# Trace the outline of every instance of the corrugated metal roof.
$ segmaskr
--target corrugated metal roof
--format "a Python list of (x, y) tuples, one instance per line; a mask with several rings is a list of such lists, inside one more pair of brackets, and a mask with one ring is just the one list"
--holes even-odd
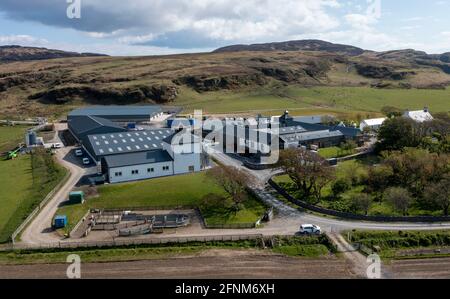
[(164, 139), (174, 134), (174, 131), (170, 129), (153, 129), (155, 130), (137, 131), (132, 131), (117, 133), (112, 133), (93, 135), (88, 136), (88, 141), (91, 145), (95, 155), (97, 156), (106, 156), (118, 154), (141, 152), (160, 149), (163, 148)]
[(315, 116), (307, 116), (293, 117), (293, 121), (302, 122), (312, 124), (321, 124), (322, 122), (322, 118), (325, 117), (321, 115), (317, 115)]
[(102, 128), (112, 128), (115, 132), (120, 131), (126, 131), (126, 129), (120, 126), (109, 120), (102, 118), (94, 116), (79, 116), (77, 117), (72, 117), (68, 119), (68, 125), (71, 130), (75, 134), (80, 138), (85, 134), (97, 129)]
[(342, 132), (338, 131), (337, 131), (323, 130), (325, 131), (304, 132), (306, 133), (293, 134), (280, 136), (281, 139), (287, 143), (296, 142), (306, 141), (320, 139), (345, 136)]
[(104, 157), (105, 161), (109, 168), (113, 168), (131, 166), (145, 164), (149, 164), (167, 162), (173, 161), (172, 157), (164, 150), (155, 150), (153, 151), (142, 152), (136, 153), (132, 153), (120, 155), (115, 155)]

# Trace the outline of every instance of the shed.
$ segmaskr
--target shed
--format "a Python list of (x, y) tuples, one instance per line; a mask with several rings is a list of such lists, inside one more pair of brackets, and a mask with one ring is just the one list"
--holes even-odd
[(66, 227), (68, 223), (67, 216), (65, 215), (59, 215), (54, 218), (53, 227), (57, 229)]
[(84, 192), (82, 191), (74, 191), (76, 192), (71, 192), (69, 195), (69, 202), (72, 204), (83, 204), (85, 200), (84, 197)]

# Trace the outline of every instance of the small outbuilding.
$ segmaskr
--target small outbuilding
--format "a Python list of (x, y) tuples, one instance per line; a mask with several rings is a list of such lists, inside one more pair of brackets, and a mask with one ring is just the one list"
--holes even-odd
[(363, 120), (360, 125), (360, 130), (363, 131), (368, 128), (369, 129), (372, 131), (377, 131), (382, 125), (386, 120), (386, 118), (377, 118), (375, 119), (371, 119)]
[(67, 216), (65, 215), (56, 215), (53, 222), (53, 227), (56, 229), (64, 228), (66, 227), (68, 223)]
[(84, 193), (83, 191), (74, 191), (69, 194), (69, 200), (70, 204), (83, 204), (85, 200)]

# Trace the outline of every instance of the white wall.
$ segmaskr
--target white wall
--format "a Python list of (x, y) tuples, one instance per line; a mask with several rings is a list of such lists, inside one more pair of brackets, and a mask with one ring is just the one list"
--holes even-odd
[(190, 172), (189, 167), (192, 166), (194, 167), (194, 172), (201, 171), (201, 143), (194, 143), (196, 144), (177, 145), (173, 146), (174, 162), (174, 174), (181, 174)]
[[(133, 181), (153, 178), (174, 175), (173, 166), (173, 162), (161, 162), (163, 163), (144, 164), (140, 165), (123, 167), (115, 168), (109, 168), (109, 183), (116, 183)], [(169, 166), (169, 171), (163, 171), (163, 166)], [(131, 174), (133, 170), (138, 170), (139, 174), (135, 175)], [(122, 172), (122, 176), (116, 177), (115, 174), (117, 172)], [(148, 172), (148, 168), (154, 168), (154, 172)]]

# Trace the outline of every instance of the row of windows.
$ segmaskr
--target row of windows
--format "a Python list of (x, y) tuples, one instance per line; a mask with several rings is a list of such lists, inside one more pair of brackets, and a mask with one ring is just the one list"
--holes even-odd
[[(115, 177), (119, 177), (123, 176), (123, 173), (121, 172), (115, 172)], [(170, 166), (163, 166), (162, 169), (164, 171), (168, 171), (170, 170)], [(139, 174), (139, 170), (132, 170), (131, 173), (133, 175), (137, 175)], [(152, 173), (156, 171), (155, 170), (154, 168), (148, 168), (147, 171), (148, 173)]]

